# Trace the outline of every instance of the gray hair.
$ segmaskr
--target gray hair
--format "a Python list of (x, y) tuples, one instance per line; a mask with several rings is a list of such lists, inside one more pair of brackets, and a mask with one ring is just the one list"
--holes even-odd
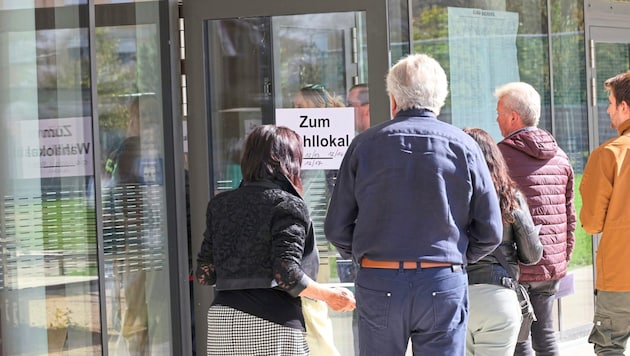
[(532, 127), (538, 125), (541, 113), (541, 97), (534, 87), (527, 83), (523, 82), (512, 82), (502, 85), (495, 89), (494, 96), (499, 100), (503, 99), (503, 104), (508, 108), (518, 113), (519, 114), (524, 125)]
[(400, 59), (389, 71), (386, 81), (388, 93), (393, 96), (400, 111), (413, 108), (420, 109), (424, 108), (430, 110), (438, 115), (445, 102), (448, 92), (448, 83), (446, 75), (443, 69), (436, 60), (425, 54), (413, 54)]

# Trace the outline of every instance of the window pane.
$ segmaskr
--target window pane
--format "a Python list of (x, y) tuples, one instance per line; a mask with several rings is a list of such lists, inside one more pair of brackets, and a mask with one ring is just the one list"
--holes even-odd
[(388, 5), (388, 11), (389, 33), (391, 53), (391, 60), (392, 64), (397, 62), (401, 58), (410, 53), (409, 42), (409, 17), (408, 0), (389, 0)]
[[(109, 339), (108, 349), (115, 354), (172, 354), (170, 296), (171, 284), (169, 277), (166, 192), (165, 188), (162, 90), (158, 12), (158, 2), (137, 4), (96, 6), (96, 64), (98, 80), (98, 103), (101, 158), (103, 223), (106, 317)], [(122, 19), (133, 24), (115, 23)]]
[(598, 136), (600, 144), (610, 139), (619, 135), (617, 131), (610, 126), (610, 117), (607, 112), (609, 102), (608, 100), (609, 92), (603, 88), (604, 81), (622, 72), (630, 63), (630, 44), (626, 43), (601, 43), (599, 42), (595, 44), (595, 58), (597, 85), (596, 91), (597, 95), (597, 102)]
[(564, 0), (551, 3), (552, 51), (554, 99), (555, 136), (559, 144), (569, 156), (577, 174), (582, 172), (588, 153), (587, 96), (584, 47), (583, 0)]
[(470, 8), (458, 7), (461, 1), (442, 1), (439, 6), (415, 0), (413, 4), (413, 22), (414, 52), (428, 53), (442, 64), (449, 78), (450, 94), (440, 116), (441, 119), (460, 127), (469, 126), (482, 128), (490, 132), (497, 141), (502, 139), (496, 121), (496, 100), (492, 94), (496, 86), (512, 81), (525, 81), (534, 86), (540, 93), (543, 100), (543, 113), (540, 126), (548, 129), (551, 125), (549, 110), (549, 90), (548, 71), (546, 24), (544, 1), (530, 1), (525, 4), (519, 1), (495, 2), (479, 2)]
[[(514, 0), (465, 2), (454, 0), (440, 1), (440, 5), (414, 0), (412, 4), (413, 38), (413, 51), (430, 54), (440, 62), (448, 75), (450, 94), (439, 118), (460, 127), (479, 127), (490, 132), (497, 141), (502, 139), (496, 120), (496, 98), (492, 95), (496, 86), (513, 81), (524, 81), (534, 86), (542, 97), (542, 113), (539, 126), (553, 133), (557, 141), (569, 156), (576, 172), (576, 204), (580, 203), (578, 188), (581, 173), (588, 153), (587, 101), (585, 72), (583, 0), (546, 1), (538, 0), (524, 2)], [(591, 239), (578, 227), (576, 234), (576, 246), (570, 267), (577, 284), (592, 284), (592, 262)], [(592, 294), (588, 288), (587, 294), (563, 297), (565, 311), (573, 308), (586, 311), (585, 313), (565, 313), (561, 318), (563, 329), (582, 327), (590, 323), (592, 316)]]
[(0, 297), (2, 304), (2, 351), (7, 354), (46, 354), (64, 350), (87, 355), (101, 353), (98, 287), (95, 203), (93, 192), (94, 165), (90, 92), (88, 30), (80, 25), (80, 17), (87, 13), (87, 6), (76, 0), (75, 5), (34, 8), (21, 2), (5, 2), (0, 5), (0, 79), (0, 123), (5, 134), (0, 153), (0, 164), (3, 168), (0, 174), (0, 247), (3, 253), (0, 268)]
[[(584, 44), (583, 0), (564, 0), (556, 2), (550, 2), (551, 26), (553, 32), (551, 39), (553, 71), (554, 101), (553, 105), (555, 137), (558, 143), (568, 155), (575, 171), (575, 205), (578, 220), (575, 235), (576, 241), (570, 265), (570, 273), (573, 273), (576, 285), (593, 286), (593, 281), (591, 236), (582, 229), (579, 219), (579, 212), (581, 208), (581, 200), (578, 188), (588, 153), (588, 126), (587, 97)], [(592, 288), (577, 289), (575, 294), (562, 298), (562, 309), (566, 311), (557, 317), (565, 330), (579, 329), (585, 331), (590, 331), (589, 325), (593, 315), (593, 297)]]

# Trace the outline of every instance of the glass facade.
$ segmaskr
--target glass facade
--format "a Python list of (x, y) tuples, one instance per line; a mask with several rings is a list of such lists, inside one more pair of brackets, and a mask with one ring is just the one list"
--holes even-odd
[[(207, 68), (185, 67), (185, 78), (168, 55), (183, 46), (183, 37), (171, 23), (177, 9), (177, 0), (70, 0), (0, 0), (0, 127), (5, 134), (0, 151), (0, 354), (35, 355), (65, 352), (84, 355), (111, 355), (177, 354), (191, 343), (178, 329), (191, 328), (180, 313), (190, 302), (177, 297), (181, 276), (188, 277), (188, 261), (180, 261), (189, 249), (186, 229), (173, 226), (187, 223), (186, 216), (177, 210), (185, 192), (177, 168), (184, 141), (171, 130), (182, 123), (171, 107), (187, 109), (186, 77), (205, 76), (214, 89), (206, 94), (212, 105), (212, 118), (187, 117), (188, 121), (207, 119), (210, 133), (206, 146), (188, 146), (187, 151), (208, 151), (211, 194), (239, 185), (238, 147), (251, 125), (275, 122), (276, 109), (292, 108), (295, 93), (308, 84), (319, 84), (343, 103), (352, 84), (382, 79), (367, 77), (367, 33), (374, 30), (361, 9), (322, 15), (289, 15), (207, 20)], [(628, 44), (598, 39), (589, 55), (584, 0), (533, 1), (388, 0), (389, 38), (391, 63), (411, 52), (428, 53), (442, 63), (449, 77), (450, 93), (440, 118), (457, 126), (481, 127), (500, 141), (493, 88), (508, 81), (524, 81), (533, 85), (543, 97), (543, 112), (539, 126), (551, 132), (570, 157), (576, 173), (576, 207), (579, 212), (581, 201), (577, 188), (591, 147), (616, 134), (609, 126), (603, 80), (629, 67)], [(335, 251), (325, 241), (321, 225), (326, 213), (329, 173), (324, 169), (307, 171), (307, 196), (318, 230), (323, 282), (338, 282)], [(592, 320), (593, 300), (591, 288), (571, 291), (557, 305), (558, 329), (582, 336)], [(570, 270), (574, 284), (592, 286), (593, 239), (578, 227)], [(589, 117), (587, 56), (591, 55), (598, 86), (593, 96), (597, 113)], [(336, 339), (341, 350), (352, 350), (351, 330), (344, 329)], [(332, 313), (336, 328), (350, 328), (350, 315)], [(192, 236), (192, 244), (200, 243), (200, 236)]]
[(6, 135), (2, 143), (0, 183), (0, 246), (2, 250), (0, 277), (1, 355), (34, 355), (64, 353), (88, 355), (113, 354), (173, 354), (167, 212), (165, 181), (172, 179), (164, 174), (164, 123), (168, 116), (163, 113), (164, 98), (170, 98), (170, 88), (163, 90), (162, 68), (166, 65), (159, 54), (167, 41), (160, 38), (159, 26), (169, 19), (160, 19), (158, 1), (127, 2), (43, 1), (0, 1), (0, 122)]
[(95, 7), (96, 25), (95, 34), (97, 81), (97, 104), (99, 116), (99, 141), (102, 150), (100, 160), (102, 214), (103, 218), (103, 260), (105, 287), (104, 293), (109, 349), (113, 354), (171, 354), (171, 317), (169, 293), (170, 289), (168, 250), (168, 233), (164, 166), (164, 122), (160, 48), (158, 2), (146, 2), (133, 6), (117, 7), (99, 6)]
[(87, 21), (87, 1), (76, 1), (74, 5), (60, 7), (41, 5), (28, 6), (21, 1), (0, 2), (0, 121), (4, 135), (1, 152), (2, 172), (0, 176), (0, 245), (2, 249), (0, 284), (2, 353), (14, 355), (43, 354), (69, 349), (81, 350), (87, 354), (101, 354), (98, 282), (98, 257), (94, 186), (95, 169), (93, 132), (89, 43), (89, 25)]
[[(576, 173), (575, 192), (576, 209), (579, 213), (581, 201), (578, 189), (582, 171), (589, 153), (586, 65), (584, 46), (584, 5), (582, 0), (548, 1), (483, 1), (465, 2), (453, 0), (434, 2), (414, 0), (412, 8), (413, 44), (414, 52), (428, 53), (442, 64), (449, 78), (450, 94), (439, 118), (460, 127), (479, 127), (491, 133), (497, 142), (502, 139), (496, 120), (496, 98), (492, 95), (496, 87), (507, 82), (524, 81), (535, 87), (542, 97), (542, 111), (539, 126), (553, 134), (559, 145), (568, 155)], [(592, 258), (591, 237), (582, 230), (578, 221), (576, 235), (576, 246), (570, 266), (574, 283), (592, 284)], [(564, 298), (565, 309), (575, 306), (580, 317), (559, 313), (558, 329), (581, 328), (592, 321), (592, 308), (587, 306), (592, 299), (592, 289), (587, 289), (580, 295), (570, 295)], [(609, 120), (606, 114), (601, 120)]]

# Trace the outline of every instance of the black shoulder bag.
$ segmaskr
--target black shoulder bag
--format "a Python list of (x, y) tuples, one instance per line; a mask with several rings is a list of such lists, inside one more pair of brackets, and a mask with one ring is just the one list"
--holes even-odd
[(537, 320), (527, 291), (517, 280), (516, 276), (511, 275), (507, 260), (505, 256), (501, 251), (498, 247), (493, 254), (500, 264), (507, 272), (511, 278), (511, 288), (516, 291), (522, 315), (522, 320), (520, 329), (517, 340), (519, 342), (526, 341), (529, 337), (532, 322)]

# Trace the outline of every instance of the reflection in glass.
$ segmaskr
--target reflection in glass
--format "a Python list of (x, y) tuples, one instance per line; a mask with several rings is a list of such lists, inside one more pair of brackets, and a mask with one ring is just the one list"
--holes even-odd
[(618, 136), (617, 131), (610, 126), (610, 118), (607, 112), (608, 104), (609, 106), (608, 97), (609, 92), (603, 87), (604, 81), (620, 73), (627, 68), (630, 62), (630, 44), (626, 43), (598, 43), (595, 44), (595, 58), (596, 72), (595, 77), (597, 81), (595, 90), (597, 95), (597, 104), (598, 134), (599, 144), (600, 144), (611, 138)]
[(350, 12), (288, 16), (278, 16), (273, 18), (273, 43), (279, 44), (274, 50), (275, 83), (282, 84), (275, 86), (275, 107), (290, 107), (295, 93), (308, 84), (321, 84), (333, 96), (345, 97), (347, 90), (356, 82), (367, 82), (367, 59), (365, 14)]
[[(347, 90), (356, 82), (367, 82), (367, 59), (365, 13), (360, 12), (229, 19), (207, 21), (208, 31), (209, 70), (211, 115), (214, 188), (215, 193), (237, 187), (240, 182), (239, 154), (243, 140), (251, 128), (264, 123), (274, 123), (273, 108), (289, 108), (294, 106), (294, 95), (302, 88), (310, 84), (320, 86), (343, 106)], [(305, 198), (312, 212), (315, 230), (321, 254), (322, 267), (320, 275), (323, 281), (336, 277), (335, 269), (330, 269), (328, 259), (337, 253), (327, 245), (323, 230), (323, 222), (326, 212), (328, 193), (324, 172), (319, 170), (319, 179), (307, 179)]]
[(587, 92), (586, 83), (584, 37), (583, 11), (584, 7), (583, 0), (564, 0), (562, 1), (550, 2), (550, 14), (552, 33), (551, 38), (553, 73), (553, 109), (555, 130), (554, 135), (559, 144), (569, 156), (575, 172), (581, 173), (585, 164), (588, 150), (588, 129)]
[[(5, 135), (0, 152), (2, 171), (0, 175), (0, 246), (2, 253), (0, 268), (0, 306), (2, 342), (2, 354), (25, 355), (71, 352), (87, 355), (101, 354), (98, 285), (95, 202), (93, 192), (93, 147), (90, 92), (88, 30), (77, 26), (82, 5), (69, 5), (62, 8), (67, 17), (60, 18), (51, 26), (40, 24), (36, 29), (33, 5), (10, 6), (5, 2), (0, 7), (0, 53), (0, 124)], [(51, 7), (40, 9), (40, 15), (51, 16), (59, 8)]]
[[(541, 68), (546, 68), (547, 38), (542, 31), (546, 28), (543, 1), (529, 3), (525, 6), (519, 2), (513, 1), (479, 7), (460, 7), (459, 1), (442, 1), (440, 6), (424, 4), (419, 1), (413, 1), (414, 52), (421, 52), (429, 54), (441, 63), (449, 77), (450, 94), (444, 107), (441, 112), (440, 119), (458, 126), (481, 127), (491, 133), (494, 139), (498, 141), (502, 138), (496, 124), (496, 100), (493, 96), (494, 89), (501, 84), (513, 81), (525, 81), (534, 86), (541, 95), (544, 101), (548, 101), (549, 88), (543, 79), (547, 73)], [(543, 117), (550, 118), (548, 105), (543, 105)], [(550, 128), (550, 120), (541, 120), (541, 128)]]
[(409, 31), (409, 2), (406, 0), (389, 0), (388, 2), (389, 31), (391, 54), (390, 62), (395, 63), (401, 58), (410, 53), (409, 42), (410, 44)]
[(101, 158), (103, 225), (106, 317), (110, 353), (138, 355), (171, 354), (171, 341), (170, 312), (165, 192), (164, 183), (164, 151), (163, 147), (160, 67), (157, 25), (144, 25), (100, 27), (96, 29), (96, 60), (98, 75), (98, 99), (100, 139), (103, 154)]
[[(429, 54), (441, 63), (448, 75), (451, 92), (439, 118), (458, 126), (479, 127), (491, 133), (496, 140), (502, 139), (496, 123), (496, 100), (493, 96), (495, 87), (507, 81), (524, 81), (534, 86), (542, 96), (542, 113), (539, 126), (553, 133), (558, 143), (568, 154), (574, 167), (577, 185), (588, 153), (588, 137), (584, 45), (583, 0), (566, 0), (547, 2), (541, 0), (526, 2), (511, 0), (497, 2), (445, 0), (438, 5), (417, 0), (413, 0), (411, 9), (413, 28), (413, 51)], [(570, 267), (575, 274), (576, 283), (592, 284), (592, 255), (590, 238), (579, 227), (576, 232), (576, 245)], [(592, 312), (592, 289), (563, 298), (566, 309), (585, 311), (563, 316), (563, 328), (581, 327), (591, 322)]]
[[(274, 108), (294, 108), (294, 97), (301, 88), (311, 85), (317, 99), (322, 97), (323, 89), (332, 96), (320, 101), (333, 105), (336, 101), (341, 108), (345, 106), (346, 93), (353, 84), (367, 81), (367, 54), (365, 14), (360, 12), (318, 14), (212, 20), (206, 22), (208, 66), (206, 70), (209, 97), (208, 101), (211, 130), (212, 174), (211, 180), (214, 194), (237, 187), (241, 179), (239, 161), (242, 142), (251, 129), (260, 124), (275, 123)], [(319, 281), (338, 281), (334, 260), (337, 252), (326, 242), (323, 229), (330, 191), (327, 173), (322, 170), (310, 170), (304, 176), (305, 198), (311, 212), (320, 255)], [(342, 354), (352, 354), (351, 318), (339, 316), (333, 320), (336, 345)]]

